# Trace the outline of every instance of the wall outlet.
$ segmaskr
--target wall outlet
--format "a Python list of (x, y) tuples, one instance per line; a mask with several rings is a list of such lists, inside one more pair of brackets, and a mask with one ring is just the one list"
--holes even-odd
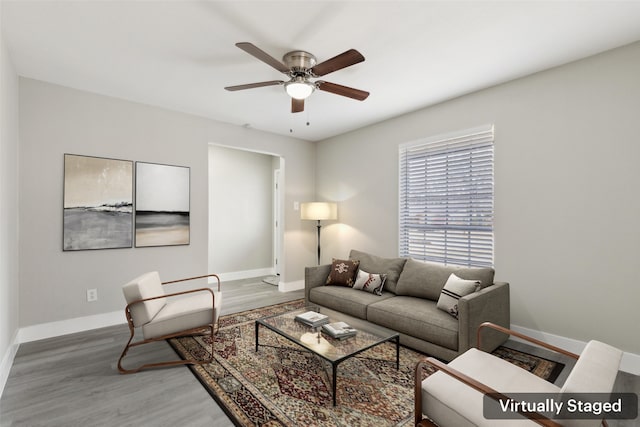
[(98, 300), (98, 296), (97, 289), (87, 289), (86, 293), (87, 297), (87, 301), (90, 302), (96, 301)]

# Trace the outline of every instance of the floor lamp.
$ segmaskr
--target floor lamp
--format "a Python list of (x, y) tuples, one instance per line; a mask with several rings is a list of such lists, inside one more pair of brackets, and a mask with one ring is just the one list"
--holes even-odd
[(317, 220), (317, 249), (318, 265), (320, 265), (321, 248), (320, 244), (321, 220), (337, 220), (337, 204), (328, 202), (310, 202), (310, 203), (301, 203), (301, 219), (306, 220)]

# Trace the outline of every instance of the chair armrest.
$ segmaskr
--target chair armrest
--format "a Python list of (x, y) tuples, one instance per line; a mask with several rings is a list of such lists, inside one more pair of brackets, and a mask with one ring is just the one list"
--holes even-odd
[[(510, 327), (510, 296), (509, 283), (505, 282), (497, 282), (492, 285), (459, 299), (458, 303), (459, 317), (459, 334), (458, 353), (460, 354), (473, 347), (477, 347), (477, 338), (476, 333), (480, 325), (484, 322), (490, 322), (505, 327)], [(482, 350), (491, 351), (497, 347), (505, 341), (507, 337), (500, 333), (494, 332), (484, 340), (485, 346)]]
[(309, 304), (309, 294), (311, 289), (315, 287), (323, 286), (325, 284), (326, 280), (329, 275), (332, 265), (328, 264), (324, 265), (309, 267), (305, 267), (305, 303)]
[(562, 354), (575, 359), (579, 359), (579, 355), (570, 352), (563, 349), (544, 342), (536, 339), (515, 331), (509, 329), (489, 322), (484, 322), (478, 327), (477, 334), (477, 341), (478, 349), (480, 349), (481, 343), (481, 333), (484, 328), (493, 329), (509, 335), (514, 336), (537, 345), (558, 353)]
[[(422, 371), (428, 364), (457, 380), (485, 395), (489, 395), (489, 397), (495, 400), (503, 399), (508, 401), (509, 397), (478, 381), (449, 366), (434, 358), (430, 357), (417, 363), (415, 370), (415, 424), (417, 425), (422, 419)], [(561, 425), (548, 418), (543, 415), (536, 412), (527, 412), (517, 411), (523, 416), (530, 419), (534, 422), (547, 427), (561, 427)]]
[(204, 275), (193, 277), (187, 278), (164, 282), (162, 282), (162, 285), (170, 284), (175, 283), (187, 281), (204, 278), (211, 277), (215, 277), (217, 280), (217, 290), (220, 291), (221, 289), (220, 285), (221, 285), (219, 276), (216, 274), (206, 274), (208, 275)]

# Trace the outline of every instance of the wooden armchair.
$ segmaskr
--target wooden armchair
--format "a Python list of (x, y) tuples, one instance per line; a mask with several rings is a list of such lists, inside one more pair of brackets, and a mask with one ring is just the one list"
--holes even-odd
[[(578, 360), (561, 389), (545, 380), (498, 357), (475, 348), (470, 349), (447, 364), (431, 357), (419, 362), (416, 366), (415, 377), (415, 425), (420, 427), (505, 426), (562, 426), (573, 425), (588, 426), (607, 425), (606, 420), (554, 420), (535, 412), (520, 412), (522, 418), (502, 420), (484, 418), (483, 409), (483, 401), (485, 394), (495, 400), (508, 398), (510, 393), (611, 393), (617, 375), (622, 354), (620, 350), (598, 341), (590, 341), (580, 356), (511, 330), (487, 322), (479, 326), (477, 333), (478, 348), (481, 348), (481, 332), (483, 328), (492, 328)], [(423, 369), (429, 365), (438, 370), (423, 380)]]
[[(143, 369), (150, 368), (188, 364), (202, 364), (211, 362), (213, 358), (214, 335), (217, 331), (217, 325), (221, 304), (220, 278), (216, 275), (212, 274), (171, 281), (162, 283), (157, 272), (150, 272), (140, 276), (123, 286), (123, 291), (127, 304), (125, 308), (125, 313), (130, 331), (130, 337), (117, 363), (119, 372), (125, 374), (135, 373)], [(176, 360), (144, 364), (136, 368), (126, 370), (122, 365), (122, 361), (131, 347), (175, 337), (196, 334), (210, 334), (211, 340), (211, 351), (209, 357), (203, 360)], [(214, 276), (217, 280), (217, 291), (207, 288), (202, 288), (172, 293), (165, 293), (163, 285), (204, 278)], [(132, 343), (136, 328), (141, 328), (144, 339)]]

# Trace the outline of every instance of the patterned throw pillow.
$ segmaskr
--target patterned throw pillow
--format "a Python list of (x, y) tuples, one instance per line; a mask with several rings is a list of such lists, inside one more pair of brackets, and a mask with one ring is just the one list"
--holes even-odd
[(480, 289), (481, 282), (476, 280), (468, 280), (462, 279), (452, 273), (449, 277), (441, 292), (440, 296), (437, 303), (437, 308), (445, 311), (452, 315), (453, 317), (458, 318), (458, 300), (462, 297), (475, 292)]
[(378, 295), (382, 295), (382, 289), (384, 285), (386, 278), (386, 274), (372, 274), (360, 269), (358, 272), (353, 288), (356, 289), (366, 291)]
[(330, 273), (325, 284), (330, 285), (344, 286), (353, 287), (355, 279), (359, 266), (359, 260), (342, 260), (333, 258)]

